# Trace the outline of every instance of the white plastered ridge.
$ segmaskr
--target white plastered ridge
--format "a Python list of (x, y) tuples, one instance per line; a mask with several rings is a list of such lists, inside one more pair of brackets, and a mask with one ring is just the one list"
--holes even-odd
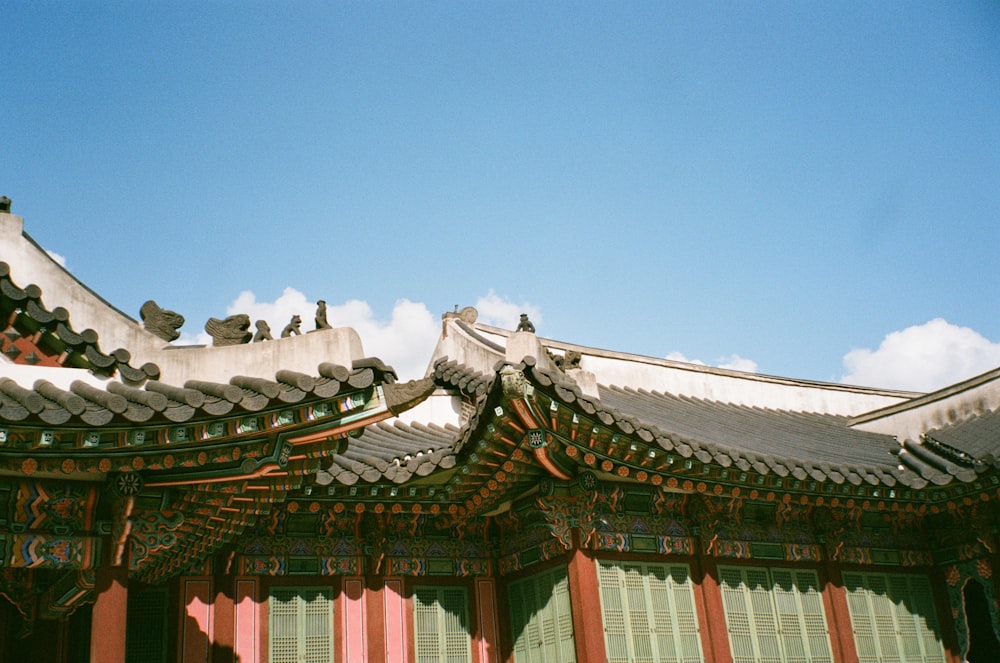
[(996, 411), (1000, 406), (1000, 369), (995, 369), (981, 375), (901, 404), (880, 409), (858, 417), (852, 423), (853, 427), (861, 430), (892, 435), (901, 441), (920, 441), (925, 433), (955, 425), (969, 419)]
[(105, 354), (124, 347), (131, 355), (130, 365), (137, 368), (148, 362), (156, 364), (160, 369), (160, 379), (171, 384), (183, 384), (185, 380), (194, 379), (226, 383), (235, 374), (274, 380), (277, 370), (291, 370), (316, 376), (318, 363), (328, 362), (350, 367), (354, 360), (364, 357), (361, 339), (353, 329), (345, 328), (319, 330), (283, 339), (235, 346), (174, 346), (144, 329), (141, 324), (117, 309), (83, 284), (54, 260), (23, 231), (23, 218), (12, 214), (0, 212), (0, 259), (10, 264), (12, 281), (22, 288), (34, 283), (42, 290), (42, 301), (49, 310), (61, 306), (70, 312), (70, 324), (74, 330), (94, 329), (98, 334), (100, 348)]
[[(559, 356), (570, 350), (581, 354), (579, 367), (566, 371), (586, 395), (596, 395), (596, 385), (617, 386), (753, 407), (852, 416), (908, 401), (920, 394), (792, 379), (716, 368), (587, 347), (545, 339), (537, 339), (535, 335), (509, 331), (480, 324), (474, 324), (476, 335), (490, 343), (507, 348), (503, 356), (473, 336), (463, 333), (454, 321), (446, 320), (444, 336), (436, 352), (437, 356), (447, 356), (484, 372), (492, 372), (496, 360), (502, 358), (514, 364), (526, 355), (535, 356), (544, 367), (549, 361), (547, 349)], [(528, 341), (527, 336), (535, 340), (535, 344)]]

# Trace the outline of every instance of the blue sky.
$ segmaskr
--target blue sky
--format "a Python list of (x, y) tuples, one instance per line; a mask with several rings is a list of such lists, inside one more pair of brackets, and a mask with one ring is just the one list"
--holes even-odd
[(295, 309), (308, 321), (317, 298), (331, 303), (331, 321), (358, 326), (368, 351), (399, 363), (427, 361), (442, 312), (477, 304), (485, 319), (513, 328), (518, 310), (530, 311), (541, 335), (586, 345), (803, 378), (925, 390), (1000, 365), (997, 249), (1000, 238), (1000, 6), (993, 2), (755, 3), (430, 2), (15, 2), (5, 3), (0, 100), (0, 195), (10, 196), (29, 233), (94, 290), (134, 318), (147, 298), (186, 316), (185, 338), (195, 341), (207, 318), (248, 311), (279, 329)]

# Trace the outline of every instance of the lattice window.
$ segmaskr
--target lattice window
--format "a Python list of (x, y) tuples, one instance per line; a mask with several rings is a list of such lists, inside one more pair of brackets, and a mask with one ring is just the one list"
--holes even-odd
[(689, 569), (687, 565), (600, 561), (598, 567), (598, 573), (607, 659), (611, 663), (694, 663), (703, 660)]
[(334, 639), (333, 604), (332, 588), (327, 587), (275, 587), (271, 589), (268, 606), (269, 622), (269, 663), (327, 663), (333, 660)]
[(515, 663), (576, 663), (575, 646), (568, 583), (567, 569), (563, 566), (510, 583), (508, 593), (512, 628), (515, 640), (514, 651)]
[(415, 653), (417, 663), (471, 663), (471, 638), (469, 625), (467, 593), (465, 587), (437, 587), (423, 586), (414, 588), (413, 600), (414, 608)]
[(168, 595), (166, 589), (150, 589), (140, 592), (130, 592), (128, 598), (126, 626), (126, 660), (130, 663), (166, 663), (167, 657)]
[(943, 663), (945, 656), (930, 583), (927, 577), (911, 574), (859, 573), (843, 573), (853, 633), (860, 663)]
[(734, 663), (833, 663), (827, 624), (817, 576), (815, 571), (752, 567), (719, 567), (721, 589), (728, 633)]

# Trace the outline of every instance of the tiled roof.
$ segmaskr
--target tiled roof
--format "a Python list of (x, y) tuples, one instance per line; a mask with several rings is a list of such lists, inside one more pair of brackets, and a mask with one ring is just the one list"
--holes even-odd
[(439, 468), (445, 469), (455, 466), (455, 444), (459, 436), (459, 428), (452, 426), (406, 424), (397, 420), (392, 422), (380, 422), (366, 427), (360, 436), (352, 439), (345, 452), (332, 457), (330, 466), (318, 474), (317, 482), (323, 485), (334, 482), (352, 486), (360, 480), (370, 483), (388, 481), (398, 484), (417, 476), (425, 476)]
[(468, 396), (477, 397), (485, 395), (493, 381), (495, 374), (485, 375), (467, 366), (444, 357), (434, 363), (433, 377), (436, 383), (445, 388), (453, 388)]
[[(409, 424), (397, 420), (377, 423), (366, 427), (358, 437), (352, 439), (346, 451), (332, 457), (330, 465), (317, 475), (317, 482), (323, 485), (335, 482), (346, 485), (353, 485), (360, 481), (374, 483), (387, 481), (398, 485), (416, 477), (427, 476), (436, 470), (454, 467), (457, 454), (471, 429), (475, 428), (479, 420), (478, 412), (473, 412), (473, 419), (461, 428), (450, 424), (445, 425), (413, 423)], [(436, 361), (431, 377), (438, 387), (456, 391), (474, 401), (486, 395), (496, 375), (487, 376), (459, 363), (444, 358)]]
[(926, 432), (924, 445), (935, 449), (938, 455), (950, 459), (959, 466), (974, 467), (978, 470), (989, 466), (1000, 467), (1000, 410), (983, 414), (949, 426)]
[(150, 380), (141, 389), (110, 380), (103, 390), (83, 381), (74, 381), (67, 391), (45, 380), (38, 380), (30, 387), (20, 385), (9, 378), (0, 378), (0, 421), (56, 425), (77, 422), (92, 426), (126, 423), (177, 423), (244, 412), (255, 412), (272, 407), (334, 397), (340, 392), (365, 388), (377, 382), (394, 383), (396, 374), (379, 360), (358, 360), (352, 369), (328, 363), (319, 364), (316, 377), (286, 370), (278, 371), (273, 380), (235, 375), (228, 384), (190, 380), (181, 385), (172, 385)]
[(31, 349), (25, 348), (18, 340), (29, 339), (30, 346), (44, 349), (44, 353), (56, 358), (55, 363), (69, 367), (85, 368), (99, 375), (114, 375), (117, 371), (124, 381), (134, 384), (141, 384), (149, 379), (158, 379), (161, 370), (154, 364), (147, 363), (140, 367), (130, 366), (131, 355), (128, 350), (121, 348), (108, 352), (101, 349), (97, 332), (93, 329), (75, 330), (70, 322), (70, 313), (61, 306), (50, 310), (43, 304), (41, 287), (31, 284), (20, 288), (11, 278), (10, 265), (0, 261), (0, 318), (7, 321), (0, 344), (0, 350), (14, 363), (35, 364), (44, 360)]
[(955, 480), (968, 482), (996, 463), (1000, 445), (1000, 415), (988, 414), (930, 434), (921, 444), (906, 440), (902, 445), (892, 436), (850, 428), (848, 418), (834, 415), (766, 409), (615, 386), (599, 386), (599, 400), (582, 395), (573, 382), (556, 371), (531, 370), (542, 385), (551, 384), (559, 398), (567, 402), (577, 402), (578, 407), (628, 434), (636, 433), (670, 451), (708, 463), (750, 471), (840, 484), (902, 486), (920, 489), (930, 484), (945, 485)]
[(686, 458), (694, 457), (701, 462), (777, 476), (844, 483), (894, 486), (898, 483), (921, 488), (926, 482), (920, 475), (899, 470), (899, 444), (890, 436), (854, 430), (848, 427), (846, 418), (833, 415), (782, 411), (735, 405), (628, 388), (600, 386), (597, 400), (583, 395), (573, 382), (560, 372), (531, 368), (531, 375), (542, 385), (551, 387), (559, 399), (595, 416), (603, 423)]
[(889, 475), (896, 464), (895, 454), (900, 447), (892, 437), (850, 429), (846, 424), (846, 418), (830, 415), (769, 410), (616, 387), (600, 387), (601, 407), (621, 413), (626, 413), (646, 426), (665, 433), (674, 446), (688, 445), (697, 456), (706, 456), (725, 466), (733, 464), (744, 469), (753, 468), (764, 473), (795, 474), (802, 480), (808, 475), (820, 480), (827, 477), (842, 482), (835, 472), (855, 484), (865, 479), (871, 483), (896, 483)]

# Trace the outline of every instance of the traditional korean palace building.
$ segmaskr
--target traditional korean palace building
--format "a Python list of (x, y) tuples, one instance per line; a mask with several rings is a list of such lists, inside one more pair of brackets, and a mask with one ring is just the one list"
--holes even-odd
[(120, 312), (50, 259), (27, 234), (7, 203), (0, 220), (0, 661), (69, 663), (532, 662), (1000, 662), (997, 569), (1000, 482), (1000, 369), (927, 395), (762, 376), (590, 348), (539, 337), (526, 319), (516, 332), (481, 325), (472, 308), (443, 315), (441, 336), (424, 379), (402, 383), (384, 362), (366, 356), (354, 330), (327, 328), (323, 311), (284, 338), (240, 315), (204, 323), (215, 344), (197, 347), (172, 344), (183, 318), (148, 301), (138, 321)]

